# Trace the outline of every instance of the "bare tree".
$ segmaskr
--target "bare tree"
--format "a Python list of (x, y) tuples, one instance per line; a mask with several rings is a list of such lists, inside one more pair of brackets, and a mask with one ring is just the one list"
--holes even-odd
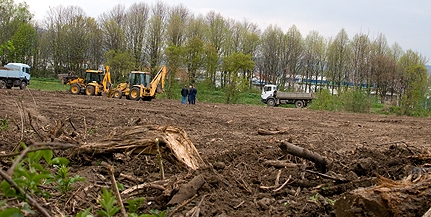
[[(343, 84), (348, 84), (350, 81), (349, 75), (351, 51), (349, 47), (349, 39), (347, 34), (345, 30), (341, 29), (334, 40), (330, 44), (328, 50), (328, 73), (327, 78), (332, 82), (331, 87), (333, 92), (336, 86), (339, 92)], [(347, 85), (344, 87), (347, 88)]]
[(135, 62), (135, 67), (140, 69), (144, 68), (145, 63), (144, 58), (145, 58), (144, 51), (145, 35), (147, 28), (147, 24), (149, 17), (149, 6), (145, 3), (134, 3), (128, 8), (126, 15), (125, 32), (125, 36), (126, 42), (125, 40), (127, 50), (131, 53)]
[(369, 79), (367, 79), (370, 74), (370, 68), (371, 60), (370, 56), (371, 44), (367, 34), (359, 33), (354, 36), (354, 37), (351, 43), (352, 53), (352, 72), (351, 79), (354, 85), (354, 88), (362, 89), (364, 84), (366, 84)]
[(89, 20), (86, 16), (82, 8), (71, 6), (67, 7), (59, 6), (49, 10), (47, 18), (44, 21), (46, 32), (43, 32), (49, 40), (47, 45), (51, 53), (47, 60), (53, 68), (55, 73), (63, 73), (69, 70), (78, 70), (84, 68), (83, 64), (86, 60), (88, 41), (88, 35), (87, 23)]
[(303, 57), (303, 48), (304, 44), (303, 40), (302, 35), (298, 29), (294, 24), (287, 32), (284, 36), (282, 46), (284, 47), (281, 56), (282, 71), (281, 82), (280, 82), (282, 87), (285, 87), (286, 82), (288, 85), (287, 89), (293, 89), (294, 82), (296, 78), (300, 73), (301, 65), (301, 61)]
[(189, 22), (190, 16), (190, 12), (187, 8), (180, 4), (180, 5), (174, 7), (169, 11), (169, 15), (166, 33), (166, 39), (168, 44), (178, 46), (182, 45), (186, 38), (187, 34), (187, 28), (186, 28)]
[(281, 44), (284, 35), (282, 31), (279, 27), (270, 25), (265, 30), (262, 35), (261, 40), (261, 51), (259, 59), (259, 65), (260, 65), (259, 69), (261, 70), (261, 74), (264, 78), (265, 81), (269, 83), (276, 84), (279, 78), (282, 74), (283, 69), (281, 67), (281, 61), (280, 57), (283, 50)]
[(125, 33), (124, 28), (126, 20), (125, 5), (118, 4), (110, 11), (102, 14), (99, 18), (102, 28), (104, 39), (104, 52), (111, 50), (123, 51), (126, 50), (125, 43)]
[(322, 80), (321, 78), (323, 74), (324, 64), (325, 64), (324, 60), (325, 50), (326, 45), (322, 36), (321, 37), (317, 31), (311, 31), (305, 39), (304, 48), (304, 54), (302, 59), (303, 71), (304, 78), (306, 78), (304, 84), (305, 92), (316, 92), (318, 85)]
[(163, 49), (164, 51), (163, 44), (164, 40), (163, 35), (166, 30), (165, 25), (166, 18), (168, 10), (168, 6), (161, 2), (157, 2), (156, 4), (152, 6), (151, 11), (152, 9), (152, 15), (149, 20), (149, 24), (147, 33), (146, 52), (148, 56), (149, 66), (151, 67), (153, 76), (155, 74), (158, 67), (162, 61)]

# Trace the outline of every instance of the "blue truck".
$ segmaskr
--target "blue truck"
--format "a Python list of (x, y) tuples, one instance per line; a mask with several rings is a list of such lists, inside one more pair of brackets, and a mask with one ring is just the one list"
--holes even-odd
[(20, 63), (8, 63), (8, 64), (4, 66), (0, 66), (0, 89), (6, 89), (4, 88), (10, 89), (13, 87), (18, 87), (21, 89), (25, 89), (30, 83), (30, 66), (26, 64)]

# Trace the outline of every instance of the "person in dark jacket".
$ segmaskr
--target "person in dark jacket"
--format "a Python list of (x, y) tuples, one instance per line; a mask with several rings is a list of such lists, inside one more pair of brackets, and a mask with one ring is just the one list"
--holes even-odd
[(182, 98), (181, 103), (182, 104), (186, 104), (186, 100), (188, 95), (189, 95), (189, 91), (186, 85), (185, 84), (181, 91)]
[(191, 104), (192, 104), (192, 100), (193, 96), (192, 95), (193, 87), (191, 84), (188, 90), (188, 103)]
[(192, 99), (192, 103), (190, 104), (195, 104), (196, 100), (197, 90), (194, 85), (193, 87), (192, 85), (192, 92), (191, 90)]

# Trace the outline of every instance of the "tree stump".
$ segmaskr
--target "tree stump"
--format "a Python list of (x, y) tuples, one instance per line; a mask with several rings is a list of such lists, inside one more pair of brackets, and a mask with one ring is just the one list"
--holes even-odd
[(361, 189), (357, 189), (353, 191), (345, 193), (336, 202), (334, 206), (336, 215), (337, 217), (364, 216), (386, 216), (390, 217), (403, 216), (422, 216), (431, 206), (431, 174), (426, 174), (412, 181), (412, 175), (400, 181), (393, 181), (379, 176), (377, 180), (379, 184), (377, 186)]
[(156, 155), (157, 153), (156, 137), (159, 141), (160, 151), (164, 159), (184, 165), (191, 169), (195, 170), (205, 165), (197, 150), (188, 137), (186, 133), (182, 128), (170, 126), (135, 126), (131, 127), (128, 127), (113, 129), (113, 133), (106, 138), (100, 141), (92, 142), (79, 146), (78, 153), (100, 154), (103, 153), (123, 153), (141, 155)]

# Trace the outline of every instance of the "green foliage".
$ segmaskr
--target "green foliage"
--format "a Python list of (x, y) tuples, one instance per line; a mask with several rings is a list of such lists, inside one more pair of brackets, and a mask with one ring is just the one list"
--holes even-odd
[(339, 101), (343, 102), (344, 111), (362, 113), (369, 113), (370, 111), (371, 104), (371, 100), (368, 94), (363, 90), (349, 90), (347, 91), (341, 92), (339, 96), (341, 100)]
[[(15, 169), (13, 174), (12, 179), (20, 188), (32, 194), (36, 194), (41, 195), (45, 197), (49, 197), (50, 195), (47, 191), (43, 191), (38, 188), (38, 186), (43, 184), (50, 183), (54, 181), (54, 177), (51, 173), (41, 162), (43, 158), (47, 164), (51, 164), (54, 160), (56, 163), (63, 161), (63, 163), (67, 161), (67, 158), (66, 160), (58, 158), (52, 159), (52, 150), (40, 150), (42, 151), (31, 152), (27, 153), (27, 157), (22, 160)], [(1, 188), (3, 192), (6, 197), (12, 197), (17, 196), (23, 201), (26, 195), (22, 195), (13, 188), (5, 180), (0, 183)], [(24, 147), (26, 145), (22, 144)]]
[(0, 217), (24, 217), (24, 215), (22, 213), (20, 209), (16, 208), (7, 208), (5, 209), (0, 211)]
[(339, 97), (332, 95), (328, 89), (324, 89), (317, 93), (316, 94), (316, 99), (312, 101), (310, 108), (317, 110), (324, 110), (333, 111), (337, 111), (341, 109)]
[(9, 127), (7, 118), (3, 118), (0, 122), (0, 132), (5, 131), (6, 131), (10, 128)]
[[(54, 165), (66, 165), (70, 162), (66, 158), (58, 157), (54, 158), (52, 150), (41, 150), (33, 152), (28, 152), (26, 156), (21, 160), (15, 168), (12, 175), (12, 179), (17, 185), (21, 189), (26, 193), (40, 195), (46, 198), (50, 196), (49, 192), (40, 189), (40, 186), (46, 185), (51, 183), (55, 181), (55, 178), (48, 168), (49, 166)], [(0, 184), (0, 188), (4, 196), (9, 198), (13, 197), (17, 197), (21, 202), (26, 200), (25, 196), (19, 192), (14, 188), (4, 179)], [(24, 205), (23, 209), (31, 213), (30, 207)], [(22, 148), (27, 148), (25, 144), (21, 143)], [(8, 210), (8, 212), (12, 212), (15, 210)]]
[(318, 193), (314, 194), (316, 195), (310, 196), (310, 200), (313, 201), (317, 201), (319, 198), (319, 194)]
[(162, 211), (156, 210), (151, 209), (153, 210), (150, 210), (150, 214), (143, 214), (138, 217), (164, 217), (166, 213), (166, 210)]
[(11, 40), (13, 44), (15, 49), (11, 52), (9, 60), (15, 62), (20, 62), (25, 63), (28, 56), (32, 56), (35, 53), (36, 49), (37, 39), (37, 35), (36, 30), (29, 24), (25, 23), (21, 25), (20, 25), (18, 29), (12, 37)]
[(428, 74), (426, 68), (422, 65), (414, 65), (406, 67), (406, 71), (405, 75), (404, 80), (405, 91), (401, 99), (401, 110), (403, 115), (416, 116), (426, 116), (430, 113), (425, 107), (427, 100), (426, 96), (428, 92), (428, 86), (429, 88), (428, 79)]
[(98, 211), (97, 212), (98, 215), (106, 217), (113, 217), (120, 209), (120, 207), (115, 205), (116, 201), (114, 196), (112, 195), (111, 191), (109, 191), (105, 189), (103, 189), (103, 192), (101, 196), (101, 200), (99, 200), (99, 204), (101, 205), (103, 209)]
[(65, 165), (63, 164), (59, 166), (56, 175), (56, 180), (58, 184), (57, 187), (60, 191), (64, 194), (68, 192), (73, 189), (72, 185), (77, 182), (80, 181), (84, 181), (86, 180), (82, 177), (78, 175), (76, 175), (73, 177), (69, 177), (68, 167)]
[(16, 208), (5, 208), (3, 207), (7, 204), (7, 200), (2, 200), (4, 201), (0, 201), (0, 209), (1, 209), (0, 213), (0, 217), (24, 217), (20, 209)]
[(348, 90), (340, 93), (336, 95), (332, 95), (327, 89), (323, 89), (318, 93), (316, 94), (316, 98), (311, 104), (310, 108), (317, 110), (342, 111), (354, 112), (363, 113), (369, 113), (371, 110), (371, 106), (375, 99), (370, 98), (366, 91), (360, 90)]
[(185, 47), (184, 54), (184, 62), (186, 65), (188, 69), (189, 73), (188, 77), (189, 77), (190, 84), (194, 84), (195, 83), (196, 75), (197, 70), (203, 65), (204, 51), (204, 41), (197, 37), (191, 37), (193, 38), (189, 39)]
[(225, 90), (226, 103), (236, 103), (238, 100), (238, 94), (248, 89), (248, 76), (245, 76), (247, 71), (251, 71), (255, 67), (255, 63), (251, 59), (251, 55), (247, 55), (242, 53), (234, 53), (231, 55), (223, 58), (223, 70), (228, 72), (228, 85)]
[(53, 78), (41, 78), (31, 77), (31, 81), (30, 84), (32, 84), (27, 87), (30, 89), (38, 90), (51, 91), (65, 91), (69, 90), (70, 86), (61, 84), (61, 81), (57, 79)]
[(97, 131), (97, 127), (93, 127), (89, 129), (87, 129), (87, 134), (93, 134)]
[(93, 215), (89, 214), (91, 210), (91, 208), (92, 207), (88, 208), (84, 211), (78, 212), (78, 214), (74, 217), (93, 217)]
[(129, 53), (116, 50), (109, 50), (105, 55), (105, 56), (107, 60), (105, 64), (105, 65), (109, 65), (111, 69), (111, 78), (113, 83), (117, 83), (121, 80), (127, 79), (127, 75), (130, 71), (135, 69), (135, 61), (134, 59)]
[(184, 51), (183, 47), (172, 45), (171, 45), (167, 47), (165, 51), (167, 59), (167, 67), (169, 67), (168, 75), (167, 76), (168, 78), (167, 83), (167, 87), (165, 91), (166, 94), (168, 99), (172, 99), (174, 95), (174, 91), (173, 84), (176, 78), (177, 69), (182, 65), (182, 61), (183, 61), (182, 55)]
[(326, 199), (327, 201), (330, 205), (334, 205), (336, 201), (337, 200), (333, 200), (328, 198)]
[(145, 200), (145, 198), (137, 198), (135, 199), (131, 199), (127, 200), (128, 205), (126, 207), (128, 211), (128, 212), (133, 213), (137, 213), (138, 211), (138, 210)]

